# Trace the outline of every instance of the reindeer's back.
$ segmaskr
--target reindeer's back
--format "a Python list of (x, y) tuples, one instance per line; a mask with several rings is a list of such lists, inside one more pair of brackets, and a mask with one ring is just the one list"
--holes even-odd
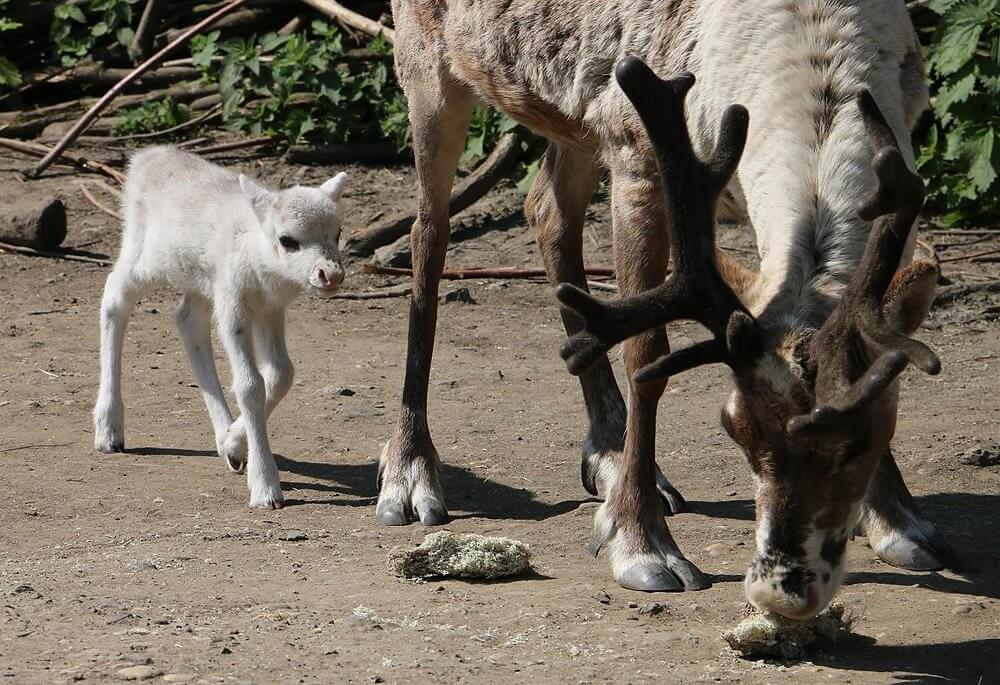
[(699, 0), (452, 0), (444, 1), (396, 0), (397, 39), (404, 45), (397, 53), (397, 69), (402, 80), (419, 80), (428, 67), (444, 68), (483, 99), (545, 136), (596, 148), (599, 139), (616, 133), (605, 128), (636, 119), (613, 83), (612, 74), (616, 61), (626, 54), (642, 55), (656, 69), (666, 74), (686, 67), (687, 22)]

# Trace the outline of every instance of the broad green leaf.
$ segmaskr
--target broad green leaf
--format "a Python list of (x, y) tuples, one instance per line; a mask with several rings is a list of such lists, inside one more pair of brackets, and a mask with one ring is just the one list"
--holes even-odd
[(945, 15), (935, 38), (935, 44), (931, 52), (930, 60), (937, 74), (946, 75), (954, 73), (967, 63), (975, 53), (979, 39), (983, 29), (984, 10), (977, 4), (967, 4)]
[(973, 153), (969, 173), (969, 178), (975, 190), (981, 192), (987, 190), (997, 178), (997, 169), (993, 166), (994, 146), (995, 137), (993, 129), (988, 129), (977, 138), (969, 143)]

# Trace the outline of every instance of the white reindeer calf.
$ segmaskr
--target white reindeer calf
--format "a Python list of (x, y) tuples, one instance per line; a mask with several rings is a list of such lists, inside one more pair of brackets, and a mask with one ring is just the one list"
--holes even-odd
[[(302, 289), (323, 297), (335, 293), (344, 278), (338, 246), (342, 220), (337, 205), (347, 177), (343, 172), (316, 188), (297, 187), (270, 192), (245, 176), (232, 173), (191, 154), (169, 147), (153, 147), (140, 152), (131, 159), (125, 191), (122, 248), (106, 283), (101, 310), (101, 380), (94, 414), (95, 448), (103, 452), (124, 451), (124, 409), (121, 393), (121, 353), (128, 316), (142, 292), (157, 284), (169, 284), (184, 293), (176, 314), (178, 328), (213, 423), (217, 448), (231, 470), (241, 472), (246, 467), (251, 507), (274, 509), (284, 505), (277, 469), (269, 444), (265, 420), (292, 385), (293, 369), (285, 344), (284, 309)], [(239, 417), (234, 421), (218, 378), (211, 346), (212, 311), (231, 366)]]

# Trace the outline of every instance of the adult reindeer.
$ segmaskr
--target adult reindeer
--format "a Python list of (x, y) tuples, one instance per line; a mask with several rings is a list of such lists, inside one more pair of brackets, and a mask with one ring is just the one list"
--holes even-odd
[[(663, 289), (608, 310), (568, 285), (560, 287), (563, 323), (573, 337), (564, 349), (571, 369), (580, 375), (590, 426), (583, 443), (583, 486), (606, 499), (595, 519), (594, 553), (607, 545), (616, 581), (638, 590), (699, 589), (709, 582), (678, 550), (663, 517), (684, 510), (685, 502), (655, 465), (655, 419), (667, 375), (706, 361), (727, 361), (736, 371), (736, 387), (723, 413), (723, 423), (747, 454), (757, 477), (758, 554), (747, 576), (748, 595), (758, 606), (798, 618), (823, 608), (839, 585), (846, 539), (858, 519), (875, 551), (890, 564), (916, 569), (939, 568), (952, 560), (948, 547), (918, 512), (888, 449), (896, 418), (893, 379), (911, 352), (931, 372), (933, 355), (896, 335), (917, 328), (932, 300), (936, 272), (932, 264), (917, 261), (886, 282), (913, 249), (908, 230), (921, 205), (920, 182), (904, 170), (912, 161), (907, 132), (927, 103), (919, 46), (902, 0), (394, 0), (397, 72), (409, 102), (419, 186), (418, 219), (412, 233), (414, 272), (407, 359), (400, 420), (380, 458), (377, 521), (386, 525), (448, 521), (426, 409), (439, 283), (448, 237), (448, 196), (476, 98), (501, 109), (552, 141), (526, 204), (550, 281), (586, 288), (581, 238), (584, 213), (604, 166), (610, 170), (615, 267), (622, 295), (638, 295), (664, 284), (673, 233), (676, 274), (668, 283), (668, 309), (657, 313)], [(724, 187), (728, 209), (750, 220), (761, 252), (761, 271), (753, 273), (714, 249), (711, 225)], [(684, 317), (704, 322), (716, 340), (667, 357), (635, 379), (632, 374), (669, 352), (663, 322)], [(604, 351), (626, 337), (624, 356), (630, 380), (627, 412)], [(747, 122), (742, 109), (729, 109), (717, 146), (714, 130), (732, 101), (745, 104), (753, 122), (741, 157)], [(667, 75), (689, 70), (699, 76), (683, 110), (690, 76), (663, 83), (652, 72)], [(875, 214), (892, 214), (876, 222), (878, 243), (864, 252)], [(859, 214), (856, 208), (876, 182), (873, 158), (881, 186)], [(866, 359), (885, 350), (868, 370)], [(704, 164), (697, 154), (716, 149)], [(873, 97), (856, 100), (862, 87)]]

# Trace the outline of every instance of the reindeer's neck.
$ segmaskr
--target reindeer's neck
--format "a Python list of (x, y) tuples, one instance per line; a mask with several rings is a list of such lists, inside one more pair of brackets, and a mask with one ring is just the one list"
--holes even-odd
[[(713, 90), (748, 106), (751, 113), (751, 130), (736, 184), (753, 227), (761, 256), (761, 275), (754, 298), (758, 314), (785, 327), (815, 325), (823, 320), (862, 256), (870, 227), (855, 214), (859, 199), (872, 188), (873, 176), (870, 166), (874, 152), (862, 124), (855, 97), (862, 86), (872, 90), (909, 158), (909, 138), (904, 121), (904, 95), (900, 86), (900, 67), (908, 53), (906, 26), (894, 26), (888, 13), (874, 4), (805, 0), (795, 3), (767, 1), (752, 5), (759, 21), (741, 23), (743, 33), (733, 33), (731, 41), (742, 40), (752, 47), (753, 57), (735, 68), (709, 53), (695, 55), (697, 66), (715, 81)], [(701, 111), (717, 121), (720, 104), (714, 96)], [(698, 130), (713, 129), (706, 118)], [(718, 30), (724, 34), (735, 30), (720, 24)]]

